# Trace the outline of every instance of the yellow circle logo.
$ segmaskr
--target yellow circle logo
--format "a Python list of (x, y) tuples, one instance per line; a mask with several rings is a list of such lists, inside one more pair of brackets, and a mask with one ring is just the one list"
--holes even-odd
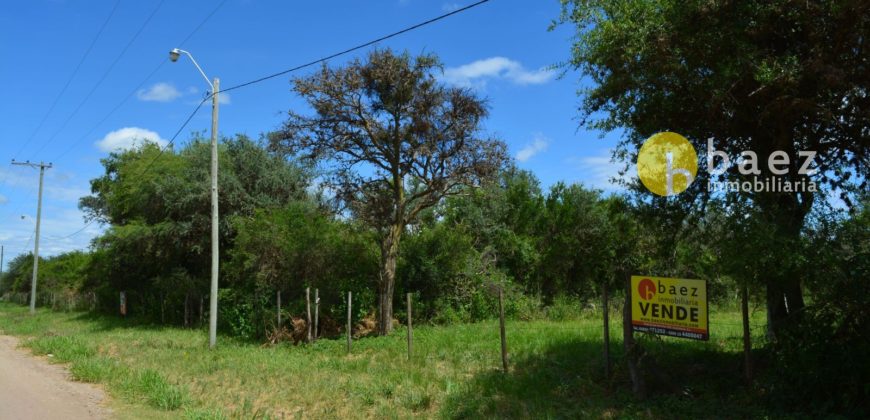
[(655, 194), (662, 196), (668, 196), (675, 195), (687, 189), (693, 181), (697, 173), (697, 154), (690, 142), (684, 137), (676, 133), (670, 132), (660, 132), (646, 140), (638, 153), (637, 166), (638, 175), (645, 187)]

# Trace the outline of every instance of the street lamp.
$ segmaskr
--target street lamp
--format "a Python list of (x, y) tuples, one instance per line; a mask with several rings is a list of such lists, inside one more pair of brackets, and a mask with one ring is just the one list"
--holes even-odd
[(215, 77), (212, 83), (190, 53), (174, 47), (169, 54), (170, 60), (175, 63), (182, 54), (187, 55), (200, 73), (204, 78), (211, 89), (212, 97), (211, 157), (211, 207), (212, 213), (211, 218), (212, 256), (209, 325), (209, 347), (214, 349), (216, 339), (219, 262), (218, 191), (218, 154), (217, 143), (219, 79)]

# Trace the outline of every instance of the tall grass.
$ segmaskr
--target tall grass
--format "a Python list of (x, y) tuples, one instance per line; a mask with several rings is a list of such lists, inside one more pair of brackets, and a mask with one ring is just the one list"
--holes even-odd
[[(719, 416), (734, 417), (768, 415), (757, 397), (740, 384), (741, 331), (737, 312), (711, 312), (711, 341), (701, 342), (644, 336), (640, 339), (670, 376), (651, 399), (637, 402), (630, 394), (627, 374), (621, 363), (621, 328), (618, 316), (612, 317), (611, 333), (614, 364), (613, 377), (605, 379), (602, 353), (601, 320), (590, 317), (560, 321), (508, 322), (507, 332), (511, 371), (501, 372), (498, 324), (494, 321), (446, 326), (415, 326), (415, 355), (408, 361), (404, 328), (387, 337), (364, 338), (354, 342), (351, 354), (346, 354), (344, 341), (323, 339), (307, 346), (282, 345), (265, 347), (220, 336), (218, 348), (208, 351), (205, 331), (160, 327), (82, 313), (52, 313), (45, 310), (31, 317), (23, 307), (0, 302), (0, 332), (25, 337), (24, 345), (37, 354), (53, 354), (51, 360), (68, 364), (75, 380), (104, 384), (117, 403), (135, 408), (136, 416), (198, 419), (307, 417), (346, 418), (423, 416), (450, 418), (483, 417)], [(754, 319), (756, 340), (761, 338), (761, 319)], [(570, 308), (559, 308), (565, 319)]]

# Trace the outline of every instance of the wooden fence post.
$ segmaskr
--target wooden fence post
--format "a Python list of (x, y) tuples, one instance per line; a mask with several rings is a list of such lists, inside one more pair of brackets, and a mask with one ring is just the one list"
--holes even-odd
[(605, 370), (605, 378), (610, 380), (611, 370), (610, 345), (609, 338), (610, 337), (609, 330), (609, 304), (608, 285), (606, 280), (603, 285), (603, 291), (602, 295), (603, 303), (602, 305), (603, 309), (603, 320), (604, 348)]
[(310, 299), (310, 287), (306, 287), (306, 314), (307, 320), (306, 324), (307, 330), (306, 342), (308, 343), (312, 342), (312, 321)]
[(502, 355), (503, 369), (506, 374), (508, 371), (508, 358), (506, 341), (505, 322), (504, 312), (503, 297), (503, 288), (499, 287), (498, 295), (499, 305), (500, 332), (501, 340), (501, 353)]
[(407, 331), (408, 353), (408, 359), (411, 360), (413, 352), (413, 343), (412, 320), (412, 294), (407, 292)]
[(319, 333), (319, 301), (320, 303), (319, 294), (319, 289), (315, 288), (315, 305), (314, 328), (314, 340), (317, 340)]
[(743, 345), (745, 369), (745, 378), (747, 385), (751, 384), (753, 375), (753, 371), (751, 351), (751, 333), (749, 321), (748, 294), (747, 285), (743, 284), (741, 292), (741, 306), (743, 330)]
[(279, 289), (277, 292), (276, 290), (277, 318), (277, 326), (279, 330), (281, 327), (282, 322), (281, 313), (281, 292)]
[(351, 325), (352, 303), (352, 292), (349, 291), (347, 297), (347, 327), (346, 331), (347, 339), (347, 352), (350, 353), (352, 340), (351, 333)]

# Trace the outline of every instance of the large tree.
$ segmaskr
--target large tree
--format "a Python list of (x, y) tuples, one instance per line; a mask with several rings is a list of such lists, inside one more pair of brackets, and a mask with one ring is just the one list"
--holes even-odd
[[(786, 181), (812, 180), (820, 184), (820, 190), (866, 191), (870, 132), (870, 47), (870, 3), (865, 1), (731, 0), (618, 0), (564, 0), (561, 21), (577, 28), (570, 64), (592, 81), (583, 94), (581, 112), (589, 126), (605, 130), (626, 129), (614, 155), (620, 160), (632, 163), (643, 140), (659, 131), (675, 131), (687, 137), (699, 152), (706, 151), (708, 139), (734, 163), (745, 149), (756, 153), (761, 161), (759, 179), (766, 180), (774, 176), (766, 165), (769, 154), (780, 149), (791, 156)], [(820, 193), (810, 191), (778, 192), (751, 191), (727, 195), (737, 201), (750, 200), (764, 224), (770, 225), (769, 252), (780, 255), (758, 273), (766, 287), (770, 326), (775, 329), (804, 308), (801, 286), (801, 260), (795, 256), (806, 216)], [(672, 199), (650, 199), (670, 208), (681, 202), (686, 211), (712, 196), (707, 189), (708, 172), (699, 171), (698, 178), (689, 190)], [(798, 151), (816, 151), (816, 174), (801, 174)], [(734, 164), (721, 178), (732, 181), (746, 179)]]
[[(161, 152), (157, 145), (148, 143), (138, 148), (115, 152), (101, 160), (106, 172), (91, 181), (91, 195), (81, 198), (80, 207), (87, 217), (110, 226), (94, 243), (98, 256), (95, 260), (105, 267), (106, 276), (94, 288), (111, 287), (113, 293), (118, 289), (136, 292), (143, 298), (164, 300), (183, 299), (186, 307), (193, 302), (188, 299), (207, 292), (210, 217), (209, 208), (209, 143), (197, 137), (179, 150), (167, 149)], [(221, 150), (220, 194), (221, 248), (224, 255), (231, 249), (236, 233), (230, 221), (234, 216), (253, 216), (256, 210), (278, 208), (305, 198), (308, 179), (303, 169), (269, 153), (257, 143), (243, 136), (222, 139), (220, 146)]]
[(486, 103), (469, 90), (441, 85), (435, 76), (440, 67), (437, 57), (428, 54), (415, 57), (386, 50), (375, 50), (364, 61), (357, 59), (342, 67), (332, 68), (325, 66), (315, 74), (294, 79), (294, 90), (315, 110), (311, 116), (291, 111), (283, 129), (272, 136), (272, 146), (287, 153), (317, 160), (327, 170), (322, 182), (354, 215), (379, 231), (381, 256), (378, 284), (379, 300), (378, 329), (380, 334), (388, 334), (392, 328), (392, 305), (399, 243), (405, 229), (424, 210), (436, 204), (444, 197), (461, 191), (461, 186), (476, 185), (493, 175), (506, 159), (504, 143), (488, 137), (482, 132), (481, 123), (488, 113)]

